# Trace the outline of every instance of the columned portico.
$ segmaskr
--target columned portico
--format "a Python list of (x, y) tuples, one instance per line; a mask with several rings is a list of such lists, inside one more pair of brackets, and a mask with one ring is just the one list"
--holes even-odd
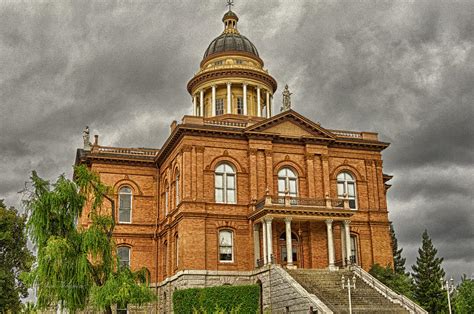
[(343, 223), (344, 227), (345, 241), (345, 255), (347, 260), (347, 264), (350, 265), (351, 261), (350, 260), (351, 252), (351, 248), (350, 229), (350, 220), (344, 220)]
[(265, 266), (268, 262), (267, 255), (267, 228), (266, 223), (263, 219), (262, 222), (262, 235), (263, 253), (263, 258), (264, 264)]
[(212, 88), (212, 97), (211, 95), (212, 99), (211, 98), (212, 105), (212, 111), (211, 116), (215, 116), (216, 112), (216, 85), (213, 85)]
[(268, 263), (272, 263), (273, 250), (272, 243), (272, 222), (273, 218), (272, 217), (268, 217), (266, 218), (265, 219), (266, 228), (266, 232), (267, 252), (267, 261)]
[(204, 90), (200, 90), (200, 112), (201, 116), (204, 116)]
[(231, 104), (231, 82), (227, 82), (227, 113), (230, 114), (232, 113)]
[(285, 219), (285, 224), (286, 242), (287, 262), (287, 267), (292, 268), (293, 266), (293, 254), (292, 245), (291, 226), (292, 217), (288, 217), (286, 218)]
[(333, 220), (331, 219), (327, 219), (325, 220), (327, 232), (328, 258), (329, 265), (328, 266), (329, 270), (336, 270), (337, 268), (335, 265), (335, 254), (334, 247), (333, 234), (333, 230), (332, 226)]

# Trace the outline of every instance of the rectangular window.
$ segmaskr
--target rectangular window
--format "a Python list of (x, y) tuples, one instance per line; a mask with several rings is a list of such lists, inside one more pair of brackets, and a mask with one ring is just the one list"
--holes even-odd
[(216, 65), (222, 65), (223, 64), (223, 60), (219, 60), (219, 61), (214, 62), (214, 65), (218, 66)]
[(223, 230), (219, 232), (219, 260), (222, 262), (232, 262), (233, 260), (233, 235), (232, 231), (228, 230)]
[(166, 190), (165, 195), (164, 201), (165, 203), (165, 213), (166, 217), (168, 214), (168, 210), (169, 206), (168, 208), (169, 204), (168, 206), (169, 200), (169, 194), (168, 190)]
[(224, 99), (220, 98), (218, 99), (216, 99), (216, 115), (223, 115), (224, 113)]
[(237, 114), (244, 114), (244, 109), (243, 98), (241, 97), (237, 97)]
[(224, 203), (224, 190), (223, 177), (225, 177), (221, 174), (216, 174), (215, 177), (215, 199), (217, 203)]
[(125, 266), (129, 267), (130, 265), (130, 248), (128, 247), (122, 246), (117, 248), (117, 253), (119, 261), (119, 263), (121, 266)]
[(124, 223), (130, 223), (131, 221), (131, 216), (130, 218), (131, 210), (131, 195), (129, 194), (120, 194), (119, 197), (119, 205), (120, 203), (119, 212), (119, 222)]

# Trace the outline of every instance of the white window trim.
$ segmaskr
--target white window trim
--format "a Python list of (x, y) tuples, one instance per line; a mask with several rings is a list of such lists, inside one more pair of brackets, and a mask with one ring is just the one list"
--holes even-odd
[[(119, 202), (119, 206), (117, 214), (118, 215), (117, 219), (119, 224), (132, 224), (132, 219), (133, 201), (134, 197), (133, 196), (133, 189), (128, 185), (124, 185), (119, 188), (118, 198)], [(120, 218), (120, 203), (121, 205), (120, 196), (122, 194), (130, 195), (130, 221), (121, 221)], [(131, 190), (130, 194), (126, 193), (122, 193), (121, 194), (120, 189), (127, 187)]]
[(286, 195), (285, 191), (279, 191), (279, 187), (278, 182), (280, 179), (284, 179), (285, 181), (285, 190), (290, 190), (290, 178), (287, 176), (280, 176), (281, 171), (286, 169), (291, 171), (295, 176), (294, 181), (295, 179), (295, 185), (296, 189), (295, 196), (293, 196), (289, 195), (292, 197), (298, 197), (299, 194), (298, 183), (299, 182), (297, 173), (292, 169), (289, 167), (283, 167), (278, 171), (277, 178), (277, 188), (278, 196), (284, 196)]
[[(344, 192), (345, 190), (348, 195), (348, 186), (347, 182), (352, 182), (354, 185), (354, 194), (355, 208), (350, 208), (350, 210), (358, 210), (358, 203), (357, 184), (357, 180), (353, 177), (356, 177), (351, 173), (347, 171), (341, 171), (341, 173), (340, 171), (336, 177), (336, 178), (336, 188), (338, 196), (339, 199), (345, 199), (344, 196), (339, 196), (339, 192), (337, 189), (338, 188), (337, 186), (339, 183), (343, 183), (344, 187)], [(338, 180), (337, 178), (340, 174), (344, 174), (343, 173), (350, 175), (353, 179), (352, 181), (345, 180), (343, 181)]]
[[(118, 254), (118, 249), (121, 248), (127, 248), (128, 250), (128, 266), (130, 269), (131, 265), (131, 247), (126, 245), (120, 245), (118, 246), (117, 247), (117, 252)], [(120, 259), (119, 262), (121, 262)]]
[[(218, 235), (219, 239), (218, 248), (218, 257), (219, 263), (233, 263), (235, 262), (234, 251), (234, 231), (230, 229), (220, 229)], [(220, 241), (220, 233), (225, 231), (228, 232), (231, 234), (231, 255), (232, 259), (230, 260), (221, 260), (220, 255), (220, 250), (221, 246)]]
[[(225, 162), (220, 164), (219, 164), (217, 168), (222, 165), (228, 165), (233, 171), (232, 175), (225, 172), (219, 172), (215, 171), (214, 174), (214, 185), (215, 183), (215, 177), (218, 175), (222, 175), (222, 183), (223, 185), (221, 189), (223, 193), (223, 199), (222, 201), (218, 201), (216, 195), (216, 191), (217, 187), (215, 185), (214, 188), (214, 195), (215, 203), (224, 204), (236, 204), (238, 203), (237, 198), (238, 195), (237, 190), (237, 174), (234, 167), (229, 163)], [(229, 202), (228, 199), (227, 194), (228, 190), (227, 185), (227, 176), (230, 175), (234, 177), (234, 202)]]

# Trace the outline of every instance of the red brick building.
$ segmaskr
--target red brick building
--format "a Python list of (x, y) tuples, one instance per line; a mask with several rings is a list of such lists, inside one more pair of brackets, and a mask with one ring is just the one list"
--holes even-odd
[[(132, 268), (146, 267), (150, 270), (153, 282), (159, 283), (183, 270), (236, 271), (251, 271), (271, 262), (292, 268), (337, 268), (354, 262), (367, 270), (376, 262), (382, 265), (393, 264), (386, 197), (388, 175), (383, 174), (381, 153), (389, 144), (379, 141), (376, 133), (327, 129), (292, 110), (288, 89), (284, 91), (284, 104), (280, 113), (273, 115), (273, 96), (277, 88), (276, 82), (266, 70), (255, 46), (237, 30), (238, 17), (230, 10), (224, 16), (225, 31), (212, 41), (205, 53), (198, 72), (188, 83), (188, 90), (193, 100), (193, 114), (171, 124), (171, 134), (160, 149), (105, 147), (96, 142), (90, 145), (86, 134), (84, 148), (78, 150), (76, 164), (85, 164), (99, 174), (104, 183), (111, 186), (117, 209), (114, 235), (122, 262), (130, 264)], [(79, 221), (83, 227), (90, 223), (87, 209)]]

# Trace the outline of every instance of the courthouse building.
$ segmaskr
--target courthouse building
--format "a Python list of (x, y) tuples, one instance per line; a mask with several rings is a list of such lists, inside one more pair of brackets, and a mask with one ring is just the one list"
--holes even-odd
[[(97, 135), (91, 144), (86, 131), (83, 148), (77, 151), (76, 164), (85, 164), (100, 175), (101, 180), (112, 188), (116, 209), (114, 236), (120, 261), (135, 269), (145, 266), (149, 271), (154, 285), (161, 287), (185, 273), (225, 275), (254, 272), (271, 264), (293, 269), (337, 269), (354, 263), (367, 270), (375, 263), (385, 265), (393, 263), (386, 196), (390, 177), (383, 172), (381, 152), (390, 145), (379, 140), (378, 133), (328, 129), (291, 109), (290, 93), (287, 88), (277, 94), (277, 82), (266, 69), (254, 44), (238, 31), (238, 16), (230, 10), (223, 17), (224, 31), (210, 43), (196, 73), (186, 85), (192, 100), (192, 114), (184, 116), (180, 122), (172, 121), (169, 138), (158, 148), (130, 148), (101, 146)], [(87, 208), (79, 222), (86, 228), (90, 222)], [(222, 283), (234, 283), (229, 279), (222, 279)], [(168, 296), (163, 291), (162, 300)]]

